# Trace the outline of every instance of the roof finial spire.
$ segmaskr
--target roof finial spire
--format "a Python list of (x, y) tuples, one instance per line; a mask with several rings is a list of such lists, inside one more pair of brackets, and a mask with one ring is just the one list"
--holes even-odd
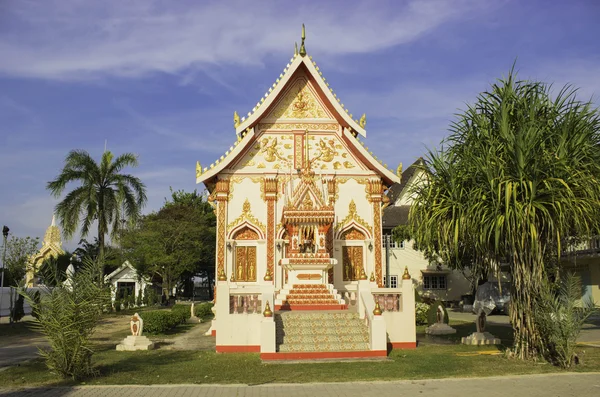
[(52, 219), (51, 226), (56, 226), (55, 214), (53, 213)]
[(300, 54), (303, 58), (306, 54), (305, 43), (305, 36), (306, 38), (305, 31), (305, 26), (306, 25), (302, 24), (301, 47), (300, 45), (299, 55)]
[(294, 56), (298, 56), (298, 49), (297, 42), (295, 42), (294, 52)]

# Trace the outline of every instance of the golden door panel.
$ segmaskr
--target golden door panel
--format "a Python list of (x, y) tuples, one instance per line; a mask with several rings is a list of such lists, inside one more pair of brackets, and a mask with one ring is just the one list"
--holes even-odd
[(236, 281), (244, 281), (249, 282), (256, 281), (256, 247), (249, 246), (247, 247), (236, 247)]
[(361, 272), (363, 265), (363, 247), (349, 246), (342, 246), (343, 256), (343, 281), (354, 281), (360, 279)]

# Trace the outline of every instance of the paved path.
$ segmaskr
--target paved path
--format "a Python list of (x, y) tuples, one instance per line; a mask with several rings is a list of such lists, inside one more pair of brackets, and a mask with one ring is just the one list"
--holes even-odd
[(431, 396), (460, 397), (467, 396), (504, 397), (508, 395), (533, 397), (574, 396), (592, 396), (600, 394), (600, 373), (584, 374), (567, 374), (536, 375), (511, 377), (478, 378), (382, 382), (295, 384), (278, 384), (253, 386), (241, 385), (183, 385), (129, 386), (82, 386), (70, 388), (44, 388), (15, 391), (0, 390), (0, 396), (13, 397), (43, 396), (48, 397), (138, 397), (160, 397), (215, 396), (227, 397), (232, 396), (283, 396), (287, 397), (342, 396), (380, 397), (387, 396)]

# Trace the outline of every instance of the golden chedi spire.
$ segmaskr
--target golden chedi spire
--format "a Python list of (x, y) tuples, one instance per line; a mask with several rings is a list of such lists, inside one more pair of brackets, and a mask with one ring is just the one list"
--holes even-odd
[(54, 245), (57, 247), (61, 247), (62, 245), (59, 228), (56, 225), (55, 215), (53, 213), (52, 221), (51, 225), (47, 229), (44, 236), (43, 245)]

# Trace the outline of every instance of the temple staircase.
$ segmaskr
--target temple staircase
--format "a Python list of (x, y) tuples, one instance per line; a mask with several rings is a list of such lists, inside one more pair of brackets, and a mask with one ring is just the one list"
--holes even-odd
[(333, 312), (319, 311), (317, 312), (280, 312), (275, 314), (277, 351), (281, 353), (314, 352), (369, 352), (369, 337), (367, 327), (363, 321), (359, 319), (358, 313), (343, 311)]
[(347, 309), (347, 305), (331, 284), (295, 284), (290, 287), (288, 286), (278, 292), (275, 298), (275, 310), (343, 310)]

